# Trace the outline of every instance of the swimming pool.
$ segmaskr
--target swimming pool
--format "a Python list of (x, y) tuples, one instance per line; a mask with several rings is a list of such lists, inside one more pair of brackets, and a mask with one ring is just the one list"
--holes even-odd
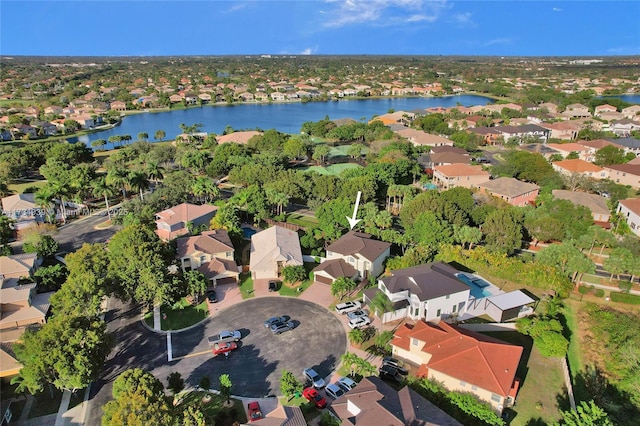
[(471, 296), (477, 299), (488, 297), (494, 295), (488, 290), (491, 284), (484, 280), (480, 278), (465, 274), (456, 274), (457, 278), (468, 286), (470, 287)]
[(258, 232), (257, 230), (251, 227), (247, 226), (242, 226), (241, 228), (243, 235), (245, 239), (250, 240), (252, 235), (253, 235)]

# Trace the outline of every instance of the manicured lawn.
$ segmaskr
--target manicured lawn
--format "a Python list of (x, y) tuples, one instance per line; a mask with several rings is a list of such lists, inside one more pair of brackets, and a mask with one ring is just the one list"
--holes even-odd
[[(516, 375), (521, 379), (521, 386), (516, 399), (516, 404), (512, 409), (516, 414), (510, 425), (517, 426), (531, 424), (550, 424), (561, 418), (559, 408), (565, 410), (570, 407), (558, 407), (558, 399), (564, 400), (564, 381), (559, 359), (543, 357), (533, 345), (530, 338), (517, 332), (495, 332), (491, 333), (483, 333), (506, 342), (522, 346), (524, 349), (520, 364)], [(528, 423), (535, 420), (537, 423)]]
[(312, 217), (294, 213), (288, 216), (286, 220), (289, 224), (290, 223), (305, 227), (311, 227), (316, 225), (319, 223), (315, 217)]
[(34, 181), (15, 183), (11, 183), (7, 185), (9, 190), (17, 194), (23, 193), (25, 189), (30, 188), (37, 188), (39, 189), (45, 186), (47, 182), (46, 180), (40, 180), (38, 181)]
[(283, 397), (279, 398), (280, 404), (288, 406), (299, 406), (303, 413), (304, 417), (309, 425), (310, 420), (315, 418), (321, 414), (320, 410), (317, 409), (314, 404), (313, 404), (304, 397), (300, 396), (301, 397), (295, 397), (291, 399), (287, 397)]
[(241, 294), (243, 299), (246, 299), (254, 297), (254, 287), (251, 275), (249, 272), (240, 274), (240, 288)]
[(344, 163), (340, 164), (335, 164), (327, 167), (317, 166), (313, 166), (309, 167), (304, 171), (314, 171), (321, 174), (330, 175), (339, 175), (343, 171), (349, 169), (356, 168), (360, 168), (361, 166), (357, 164), (351, 163)]
[[(224, 400), (221, 396), (202, 391), (193, 391), (183, 395), (180, 405), (186, 408), (186, 406), (195, 406), (200, 408), (204, 415), (205, 419), (205, 424), (225, 425), (244, 424), (247, 420), (243, 402), (239, 400), (231, 399), (234, 403), (233, 407), (227, 408), (223, 407)], [(201, 400), (206, 395), (211, 395), (211, 400), (206, 403)]]
[[(573, 378), (575, 379), (576, 375), (583, 371), (584, 367), (584, 363), (581, 351), (578, 318), (578, 311), (581, 303), (573, 300), (567, 299), (563, 301), (565, 305), (563, 312), (566, 319), (568, 329), (570, 330), (570, 342), (567, 355), (569, 368)], [(577, 401), (585, 398), (588, 396), (585, 389), (580, 388), (574, 379), (574, 394)]]
[[(205, 319), (209, 314), (209, 312), (206, 300), (198, 305), (191, 305), (184, 297), (181, 300), (172, 306), (167, 306), (163, 305), (161, 308), (161, 330), (179, 330), (195, 324)], [(150, 311), (145, 314), (144, 319), (149, 326), (153, 328), (153, 311)]]

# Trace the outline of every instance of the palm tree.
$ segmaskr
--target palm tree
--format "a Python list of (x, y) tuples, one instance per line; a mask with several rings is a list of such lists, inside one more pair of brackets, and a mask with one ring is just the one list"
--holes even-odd
[(55, 196), (52, 190), (47, 186), (46, 186), (39, 189), (35, 194), (34, 198), (37, 206), (41, 207), (45, 213), (45, 220), (52, 223), (55, 218), (55, 210), (52, 211), (54, 205), (53, 200)]
[(166, 136), (166, 132), (163, 130), (160, 129), (156, 131), (154, 135), (154, 139), (159, 140), (161, 143)]
[(220, 191), (214, 181), (208, 177), (204, 176), (197, 176), (195, 180), (192, 185), (191, 190), (194, 196), (198, 197), (202, 203), (202, 201), (207, 202), (219, 195)]
[(144, 132), (140, 132), (137, 134), (138, 140), (145, 141), (149, 138), (149, 137), (148, 133)]
[(65, 204), (65, 200), (70, 193), (70, 189), (68, 185), (64, 182), (58, 181), (50, 182), (49, 181), (48, 185), (54, 196), (60, 200), (61, 208), (61, 212), (63, 223), (66, 223), (66, 217), (67, 217)]
[(128, 170), (124, 168), (116, 167), (116, 168), (109, 170), (107, 174), (106, 180), (108, 184), (121, 187), (123, 195), (123, 199), (126, 199), (126, 187), (129, 183), (129, 174)]
[(266, 192), (266, 196), (268, 201), (272, 204), (276, 205), (277, 209), (276, 214), (281, 215), (283, 211), (283, 207), (288, 204), (289, 200), (289, 196), (287, 194), (269, 188)]
[(92, 192), (94, 196), (103, 196), (105, 201), (109, 222), (111, 220), (109, 201), (109, 197), (113, 197), (116, 192), (115, 188), (108, 184), (105, 177), (101, 177), (93, 181), (92, 186)]
[(158, 162), (154, 161), (149, 161), (146, 165), (145, 170), (147, 177), (155, 183), (164, 178), (163, 172), (164, 168), (160, 166)]
[(149, 182), (146, 175), (143, 171), (132, 171), (128, 177), (129, 186), (134, 190), (139, 191), (141, 200), (142, 201), (144, 200), (143, 195), (143, 191), (149, 188)]

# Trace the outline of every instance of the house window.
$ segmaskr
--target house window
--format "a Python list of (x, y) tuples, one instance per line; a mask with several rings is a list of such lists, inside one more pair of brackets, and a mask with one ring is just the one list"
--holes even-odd
[(478, 389), (479, 388), (475, 385), (472, 385), (471, 388), (472, 391), (477, 391)]
[(200, 262), (201, 264), (206, 262), (206, 256), (204, 255), (202, 256), (200, 256)]
[(455, 313), (457, 308), (457, 305), (453, 305), (452, 312)]
[(419, 344), (419, 343), (418, 339), (414, 338), (411, 338), (411, 342), (412, 346), (418, 346)]
[(381, 282), (379, 282), (379, 289), (384, 292), (386, 293), (387, 291), (386, 286)]
[(436, 315), (436, 317), (440, 317), (441, 315), (441, 309), (438, 309)]
[(412, 316), (417, 317), (419, 314), (419, 307), (416, 307), (414, 310), (414, 315)]
[(450, 295), (448, 293), (446, 296), (446, 299), (450, 299)]
[(355, 258), (351, 256), (349, 256), (348, 259), (348, 263), (353, 264), (355, 264)]
[(491, 400), (494, 402), (498, 402), (498, 403), (502, 402), (502, 397), (496, 394), (492, 393)]
[(226, 254), (225, 254), (227, 258), (233, 257), (232, 256), (232, 252), (226, 252)]

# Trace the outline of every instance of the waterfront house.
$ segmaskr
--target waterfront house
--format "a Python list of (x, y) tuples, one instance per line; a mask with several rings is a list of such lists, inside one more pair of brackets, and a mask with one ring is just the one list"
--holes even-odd
[(617, 213), (622, 216), (628, 225), (632, 232), (636, 235), (640, 237), (640, 198), (632, 198), (620, 200), (617, 209)]

